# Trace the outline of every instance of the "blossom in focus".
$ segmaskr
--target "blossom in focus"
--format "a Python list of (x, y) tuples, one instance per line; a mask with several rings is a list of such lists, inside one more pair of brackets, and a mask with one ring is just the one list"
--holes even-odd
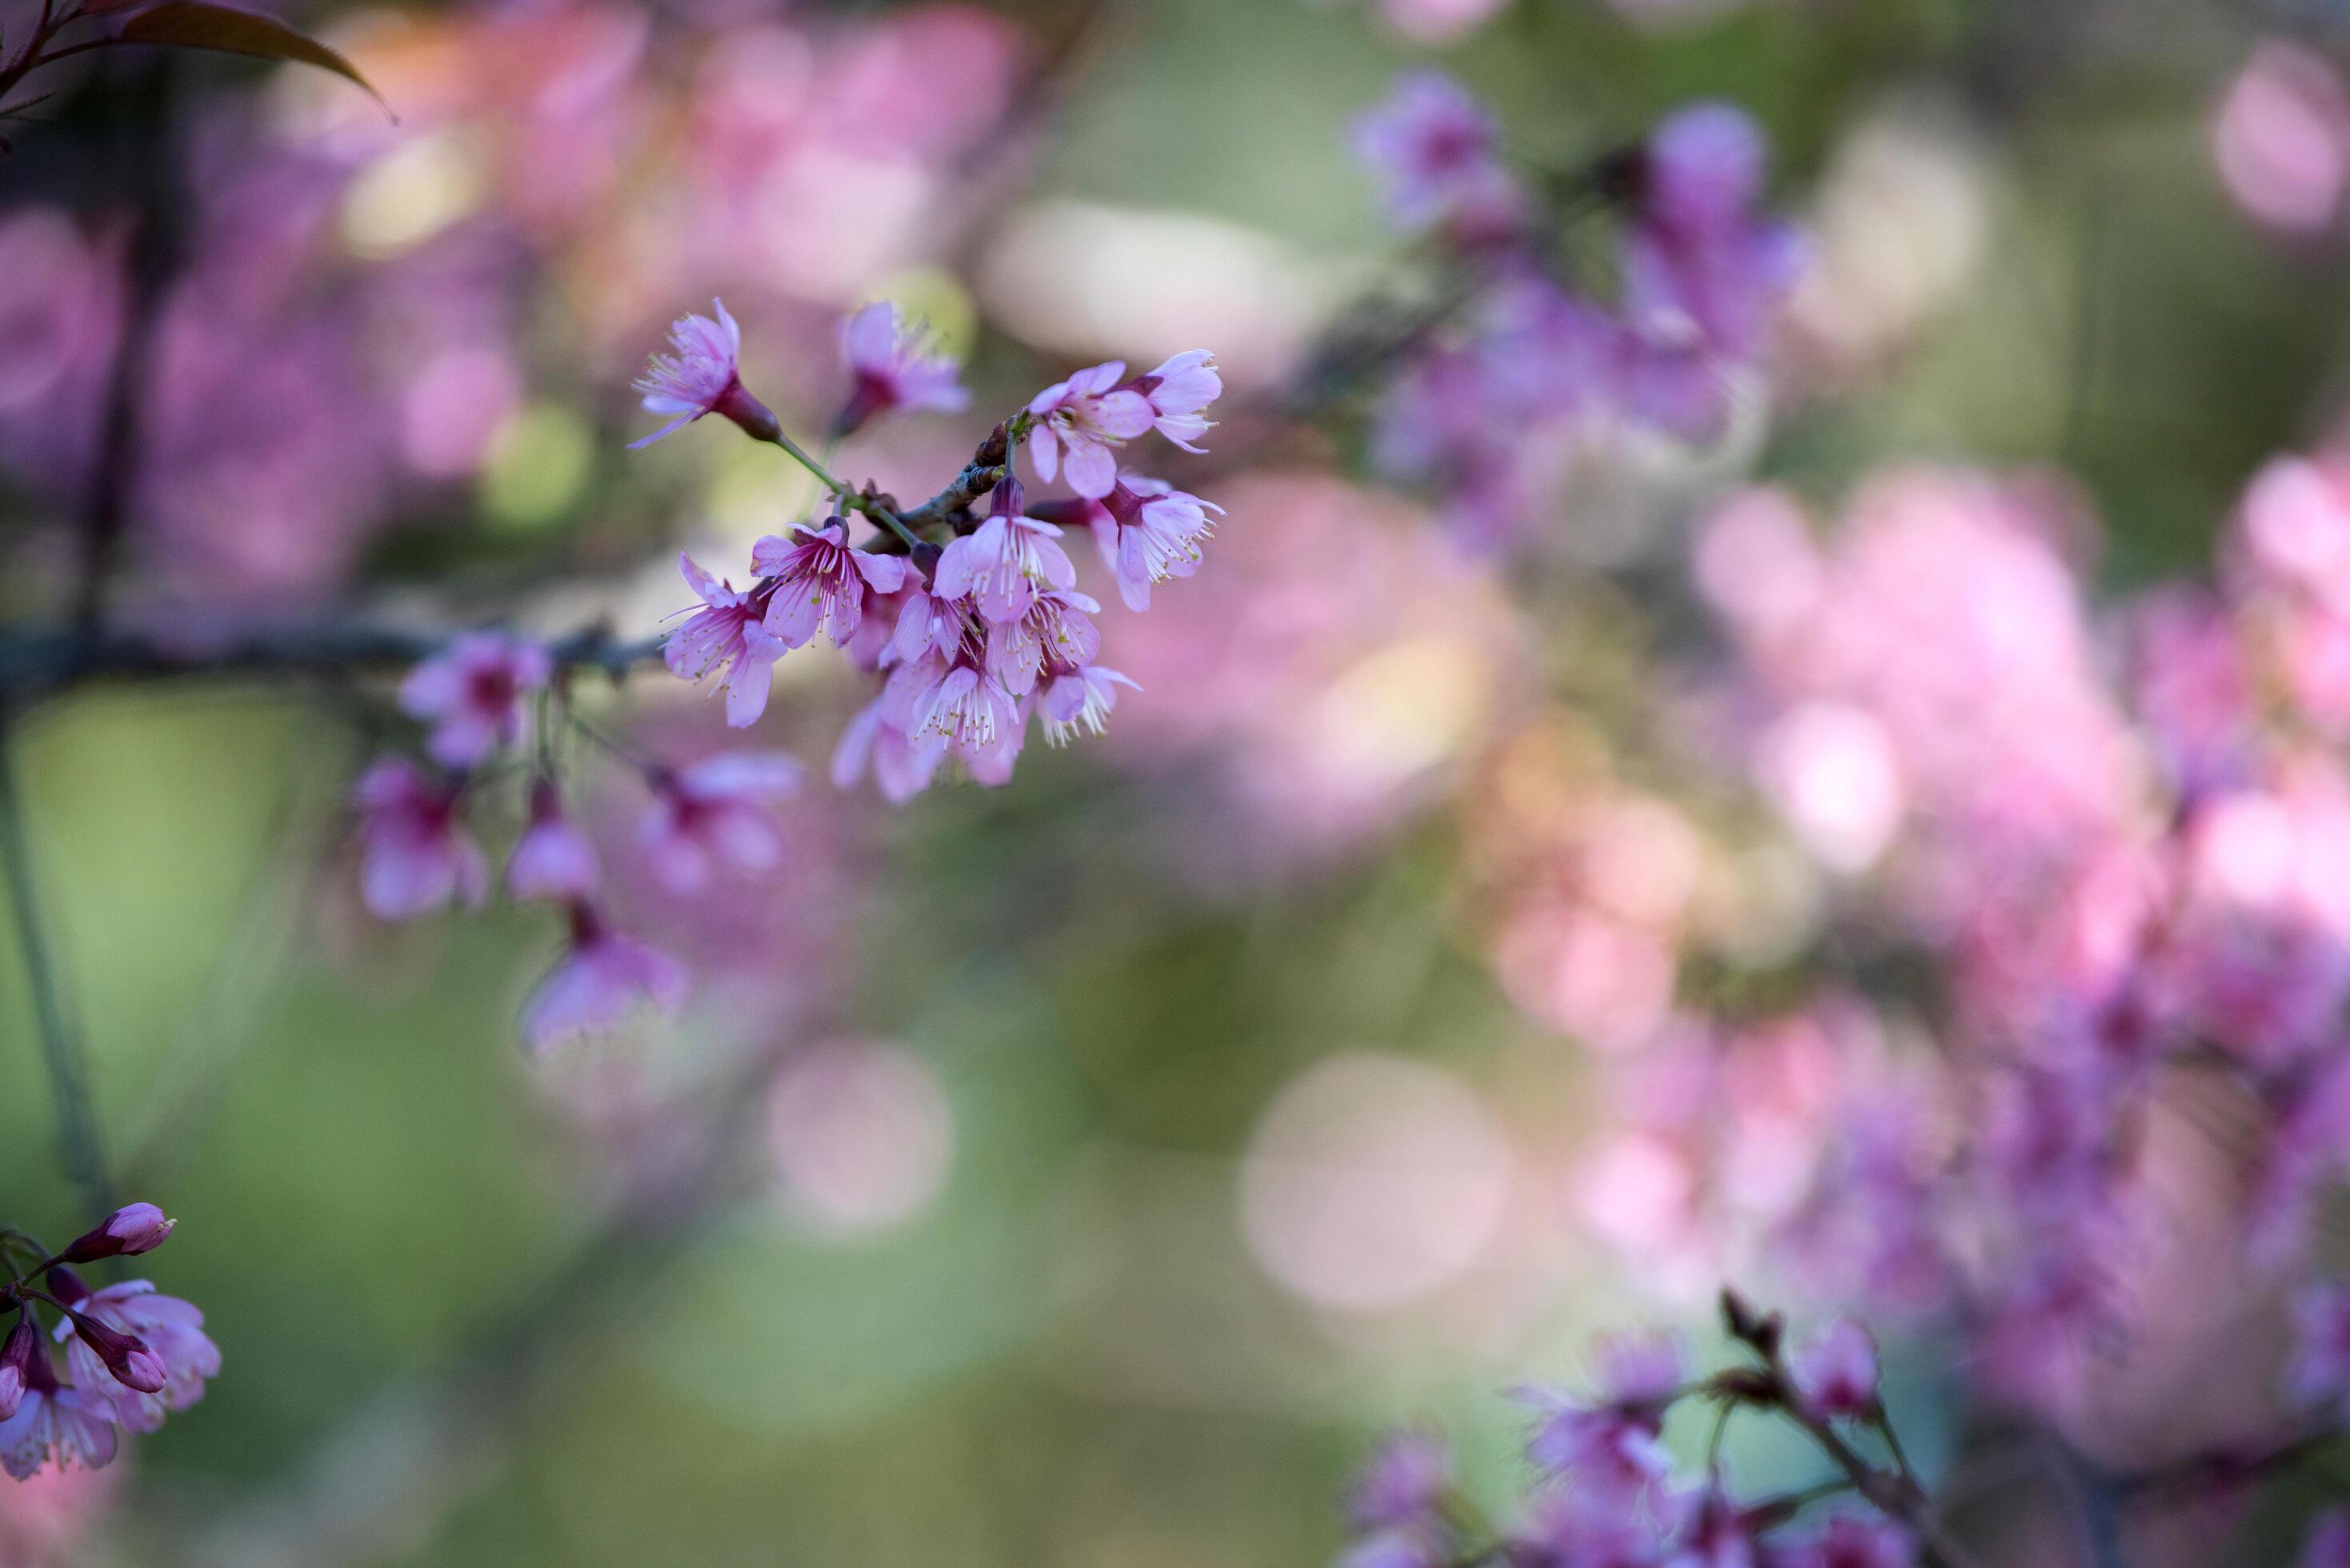
[(564, 811), (559, 792), (550, 779), (535, 779), (531, 789), (528, 823), (513, 847), (506, 867), (506, 888), (513, 898), (567, 904), (592, 895), (600, 878), (600, 860), (592, 842)]
[(1203, 558), (1203, 545), (1215, 527), (1208, 514), (1222, 514), (1222, 508), (1156, 480), (1124, 473), (1107, 497), (1088, 505), (1088, 519), (1104, 562), (1116, 577), (1123, 600), (1130, 609), (1148, 610), (1152, 585), (1194, 575)]
[(721, 302), (713, 301), (717, 320), (689, 313), (673, 324), (671, 334), (671, 353), (653, 356), (645, 375), (635, 383), (646, 411), (676, 416), (665, 427), (629, 444), (632, 449), (642, 448), (712, 412), (723, 414), (756, 439), (772, 439), (778, 428), (773, 414), (743, 388), (739, 376), (741, 328)]
[[(217, 1345), (203, 1332), (203, 1314), (190, 1303), (157, 1293), (152, 1283), (134, 1279), (68, 1300), (75, 1313), (104, 1332), (94, 1335), (86, 1324), (70, 1320), (57, 1324), (57, 1336), (66, 1341), (68, 1363), (78, 1389), (88, 1398), (107, 1403), (124, 1429), (147, 1433), (160, 1428), (167, 1412), (187, 1409), (204, 1396), (206, 1381), (219, 1373), (223, 1358)], [(149, 1376), (130, 1377), (118, 1358), (108, 1354), (104, 1335), (123, 1335), (142, 1345), (152, 1364)]]
[(492, 632), (458, 637), (446, 651), (418, 665), (401, 684), (400, 698), (403, 711), (432, 724), (426, 749), (442, 765), (462, 770), (480, 765), (502, 746), (512, 744), (521, 732), (524, 697), (546, 685), (553, 670), (548, 651), (538, 643)]
[(931, 592), (938, 599), (971, 599), (988, 622), (1015, 622), (1025, 617), (1040, 590), (1074, 588), (1076, 578), (1073, 564), (1057, 542), (1059, 527), (1024, 515), (1024, 493), (1017, 481), (1008, 478), (998, 485), (989, 516), (974, 533), (959, 537), (947, 546), (937, 564)]
[(682, 1004), (689, 985), (685, 969), (673, 959), (640, 940), (611, 929), (589, 906), (577, 903), (570, 910), (571, 940), (569, 950), (540, 984), (526, 1005), (520, 1023), (521, 1037), (533, 1054), (541, 1054), (567, 1041), (616, 1029), (642, 1007), (672, 1013)]
[(362, 891), (369, 910), (386, 920), (403, 920), (452, 905), (477, 906), (486, 895), (488, 870), (481, 850), (458, 822), (463, 786), (432, 781), (405, 759), (389, 758), (369, 766), (355, 785), (362, 854)]
[(785, 840), (768, 806), (799, 789), (805, 771), (795, 758), (776, 753), (730, 753), (709, 757), (684, 769), (653, 778), (654, 803), (641, 822), (640, 837), (657, 877), (675, 892), (694, 892), (709, 882), (714, 867), (754, 877), (773, 872), (783, 864)]
[(1433, 70), (1416, 70), (1400, 77), (1388, 99), (1356, 121), (1351, 140), (1356, 156), (1380, 184), (1388, 216), (1398, 228), (1413, 233), (1444, 224), (1498, 230), (1515, 219), (1517, 191), (1498, 160), (1499, 130), (1489, 111), (1452, 78)]
[(788, 647), (766, 628), (767, 603), (757, 591), (737, 592), (729, 582), (712, 577), (682, 553), (679, 564), (686, 582), (703, 603), (668, 636), (663, 651), (668, 669), (682, 679), (698, 680), (723, 670), (722, 682), (727, 693), (726, 714), (730, 727), (748, 727), (763, 713), (772, 687), (773, 665)]
[(1210, 350), (1189, 350), (1171, 358), (1153, 370), (1125, 383), (1125, 389), (1141, 396), (1149, 408), (1153, 427), (1161, 437), (1185, 451), (1198, 454), (1205, 450), (1194, 443), (1213, 427), (1201, 411), (1222, 394), (1222, 382)]
[(168, 1238), (176, 1223), (152, 1203), (138, 1202), (118, 1209), (99, 1227), (78, 1239), (57, 1256), (59, 1261), (69, 1263), (86, 1262), (120, 1255), (137, 1255), (155, 1249)]
[(1075, 670), (1091, 662), (1099, 649), (1100, 636), (1091, 618), (1099, 612), (1098, 601), (1074, 590), (1053, 589), (1036, 595), (1026, 614), (1017, 620), (994, 624), (988, 628), (987, 664), (1014, 696), (1027, 696), (1044, 672)]
[(1139, 691), (1139, 684), (1116, 670), (1091, 665), (1051, 676), (1040, 688), (1037, 703), (1048, 745), (1066, 746), (1080, 731), (1097, 735), (1104, 732), (1108, 714), (1116, 707), (1118, 687)]
[(834, 429), (838, 437), (853, 433), (873, 417), (894, 410), (958, 412), (969, 405), (970, 394), (961, 382), (959, 368), (952, 359), (927, 352), (923, 334), (903, 319), (891, 303), (879, 301), (856, 312), (842, 327), (842, 356), (855, 380), (855, 388)]
[(765, 632), (785, 649), (799, 649), (822, 631), (837, 645), (846, 646), (857, 633), (870, 597), (896, 593), (903, 585), (909, 567), (904, 557), (878, 555), (848, 547), (846, 521), (837, 515), (815, 530), (797, 524), (794, 540), (771, 535), (758, 541), (752, 553), (753, 568), (773, 582), (764, 619)]
[(1117, 479), (1116, 447), (1151, 430), (1158, 416), (1149, 400), (1139, 392), (1119, 386), (1125, 371), (1124, 361), (1110, 361), (1089, 368), (1038, 393), (1027, 408), (1035, 421), (1027, 439), (1027, 452), (1039, 478), (1049, 483), (1065, 470), (1069, 487), (1081, 496), (1097, 500), (1108, 494)]
[(1673, 1337), (1659, 1333), (1611, 1335), (1599, 1342), (1597, 1386), (1587, 1398), (1576, 1399), (1545, 1390), (1528, 1390), (1522, 1396), (1545, 1412), (1528, 1447), (1529, 1457), (1548, 1472), (1571, 1478), (1601, 1496), (1617, 1496), (1640, 1490), (1669, 1475), (1672, 1463), (1660, 1438), (1664, 1410), (1679, 1391), (1684, 1371), (1679, 1345)]
[(1869, 1417), (1879, 1408), (1879, 1366), (1876, 1344), (1865, 1326), (1848, 1316), (1834, 1320), (1797, 1350), (1791, 1358), (1791, 1370), (1796, 1391), (1809, 1407), (1823, 1416), (1856, 1418)]

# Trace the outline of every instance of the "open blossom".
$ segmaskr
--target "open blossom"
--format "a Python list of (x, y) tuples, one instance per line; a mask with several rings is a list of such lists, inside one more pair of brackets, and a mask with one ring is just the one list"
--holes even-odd
[(1880, 1375), (1877, 1346), (1866, 1327), (1847, 1316), (1835, 1320), (1794, 1353), (1790, 1366), (1797, 1393), (1813, 1410), (1833, 1417), (1864, 1417), (1878, 1408)]
[(432, 723), (426, 747), (435, 760), (453, 769), (477, 767), (502, 746), (513, 743), (521, 731), (524, 696), (546, 685), (553, 670), (547, 649), (536, 642), (492, 632), (460, 636), (446, 651), (419, 665), (402, 683), (400, 697), (404, 711)]
[(1058, 543), (1059, 527), (1024, 515), (1024, 493), (1016, 480), (1007, 478), (998, 485), (989, 517), (976, 531), (948, 545), (938, 562), (931, 591), (940, 599), (972, 599), (982, 616), (993, 623), (1014, 622), (1025, 617), (1040, 590), (1075, 588), (1075, 567)]
[(763, 713), (772, 687), (773, 664), (789, 647), (764, 626), (768, 607), (759, 593), (735, 591), (728, 582), (712, 577), (681, 553), (679, 566), (687, 584), (703, 602), (668, 638), (663, 653), (670, 670), (684, 680), (698, 680), (723, 670), (722, 681), (727, 692), (727, 723), (733, 728), (748, 727)]
[(1124, 361), (1110, 361), (1089, 368), (1036, 395), (1027, 410), (1035, 419), (1027, 440), (1028, 454), (1039, 478), (1050, 483), (1066, 468), (1067, 483), (1078, 495), (1097, 499), (1108, 494), (1117, 479), (1115, 448), (1150, 431), (1159, 416), (1146, 395), (1120, 384), (1126, 369)]
[(1524, 1397), (1546, 1412), (1527, 1449), (1534, 1462), (1555, 1474), (1568, 1475), (1603, 1497), (1639, 1490), (1669, 1475), (1671, 1462), (1660, 1438), (1664, 1410), (1680, 1388), (1683, 1374), (1679, 1345), (1671, 1336), (1661, 1334), (1625, 1334), (1607, 1337), (1600, 1343), (1598, 1386), (1588, 1399), (1577, 1400), (1544, 1390), (1527, 1390)]
[(46, 1355), (34, 1355), (25, 1367), (26, 1387), (15, 1413), (0, 1422), (0, 1469), (17, 1480), (26, 1480), (53, 1460), (61, 1468), (99, 1469), (112, 1461), (119, 1444), (111, 1410), (105, 1402), (72, 1387), (60, 1387)]
[(1155, 369), (1126, 383), (1126, 389), (1140, 395), (1149, 407), (1152, 425), (1163, 438), (1185, 451), (1199, 454), (1205, 450), (1194, 443), (1213, 426), (1201, 411), (1222, 396), (1222, 382), (1210, 350), (1190, 350), (1170, 358)]
[(541, 778), (532, 783), (529, 822), (514, 846), (506, 866), (506, 887), (515, 899), (567, 903), (591, 895), (600, 880), (600, 860), (590, 838), (565, 814), (557, 789), (551, 780)]
[(715, 867), (747, 875), (764, 875), (779, 868), (785, 857), (785, 840), (768, 805), (797, 791), (805, 771), (795, 758), (775, 753), (742, 753), (715, 755), (681, 771), (660, 774), (653, 780), (655, 801), (642, 823), (641, 837), (657, 876), (675, 892), (693, 892), (707, 884)]
[(929, 787), (947, 753), (946, 739), (933, 733), (917, 737), (889, 719), (887, 693), (873, 700), (845, 727), (831, 761), (830, 778), (836, 789), (852, 789), (869, 771), (885, 798), (899, 805)]
[(1054, 589), (1036, 596), (1025, 615), (1015, 620), (989, 627), (987, 662), (1014, 696), (1025, 696), (1046, 670), (1074, 669), (1089, 663), (1099, 650), (1100, 637), (1090, 617), (1101, 607), (1090, 597), (1076, 591)]
[(1050, 676), (1038, 690), (1037, 705), (1048, 745), (1066, 746), (1080, 731), (1097, 735), (1104, 732), (1108, 715), (1116, 705), (1118, 686), (1139, 691), (1138, 683), (1116, 670), (1091, 665)]
[(709, 414), (721, 412), (756, 439), (773, 439), (778, 429), (775, 416), (743, 387), (739, 375), (741, 328), (721, 302), (713, 301), (717, 320), (690, 314), (674, 322), (671, 332), (671, 354), (653, 356), (645, 375), (635, 384), (647, 411), (676, 416), (661, 429), (630, 444), (632, 449), (644, 447)]
[(845, 520), (836, 515), (817, 529), (795, 524), (795, 539), (767, 536), (754, 545), (753, 566), (762, 576), (774, 579), (764, 622), (767, 633), (785, 649), (801, 648), (822, 630), (837, 645), (846, 646), (857, 633), (870, 597), (896, 593), (903, 585), (909, 566), (904, 557), (878, 555), (848, 547)]
[(1420, 69), (1400, 77), (1388, 99), (1357, 121), (1352, 138), (1355, 155), (1379, 182), (1390, 221), (1399, 228), (1412, 233), (1447, 223), (1486, 233), (1505, 231), (1515, 220), (1521, 197), (1498, 159), (1499, 130), (1490, 112), (1455, 81), (1440, 72)]
[(487, 866), (479, 847), (459, 825), (458, 815), (463, 793), (460, 785), (432, 781), (403, 758), (380, 760), (361, 775), (353, 793), (360, 813), (363, 895), (369, 909), (385, 920), (407, 919), (458, 902), (469, 907), (480, 904), (487, 888)]
[(88, 1262), (109, 1257), (141, 1254), (161, 1245), (177, 1224), (152, 1203), (136, 1202), (116, 1210), (101, 1225), (75, 1241), (57, 1258), (68, 1263)]
[(1123, 601), (1132, 609), (1147, 610), (1152, 585), (1194, 575), (1203, 557), (1202, 545), (1215, 527), (1208, 514), (1222, 514), (1222, 508), (1156, 480), (1127, 473), (1100, 503), (1093, 531), (1105, 562), (1118, 581)]
[[(57, 1325), (56, 1336), (66, 1341), (68, 1364), (82, 1394), (109, 1406), (117, 1421), (128, 1430), (151, 1432), (161, 1425), (167, 1411), (184, 1410), (203, 1397), (207, 1380), (219, 1373), (223, 1360), (217, 1345), (203, 1332), (203, 1313), (190, 1303), (157, 1293), (151, 1282), (133, 1280), (112, 1284), (94, 1293), (63, 1293), (76, 1314)], [(118, 1353), (107, 1343), (110, 1334), (140, 1347), (137, 1353)]]
[(896, 410), (954, 412), (968, 407), (970, 394), (961, 382), (959, 367), (950, 358), (927, 353), (923, 335), (902, 318), (892, 303), (879, 302), (861, 308), (847, 320), (842, 330), (842, 357), (855, 378), (855, 388), (835, 427), (837, 435), (851, 434), (874, 416)]
[(688, 982), (684, 966), (648, 944), (612, 929), (585, 903), (571, 907), (571, 946), (533, 994), (523, 1014), (520, 1029), (525, 1046), (538, 1055), (569, 1040), (618, 1028), (641, 1007), (671, 1013), (683, 1004)]
[(965, 614), (962, 632), (951, 655), (930, 651), (895, 669), (885, 690), (881, 712), (884, 721), (916, 741), (935, 737), (945, 741), (966, 763), (985, 770), (990, 783), (1011, 755), (1015, 755), (1025, 726), (1025, 711), (988, 657), (989, 639), (975, 617)]

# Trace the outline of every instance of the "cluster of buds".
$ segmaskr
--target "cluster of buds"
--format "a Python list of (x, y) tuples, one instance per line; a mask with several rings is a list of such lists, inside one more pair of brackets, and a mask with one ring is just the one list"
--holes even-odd
[[(1681, 443), (1710, 443), (1722, 436), (1742, 397), (1761, 392), (1780, 308), (1800, 269), (1803, 247), (1794, 229), (1761, 212), (1768, 151), (1753, 120), (1729, 104), (1698, 103), (1669, 116), (1642, 144), (1607, 156), (1569, 180), (1528, 183), (1503, 163), (1499, 128), (1489, 112), (1453, 80), (1426, 70), (1410, 74), (1357, 126), (1356, 152), (1382, 185), (1390, 219), (1406, 231), (1433, 234), (1462, 275), (1465, 307), (1421, 337), (1389, 388), (1380, 415), (1375, 453), (1394, 477), (1430, 483), (1461, 529), (1477, 538), (1505, 537), (1525, 524), (1581, 451), (1642, 433)], [(1575, 209), (1596, 199), (1621, 215), (1611, 295), (1594, 294), (1555, 242)]]
[[(1339, 1568), (1441, 1568), (1450, 1563), (1495, 1562), (1637, 1568), (1906, 1568), (1953, 1560), (1928, 1531), (1925, 1496), (1908, 1466), (1881, 1400), (1876, 1345), (1859, 1324), (1841, 1319), (1789, 1353), (1782, 1322), (1725, 1292), (1723, 1317), (1746, 1359), (1709, 1376), (1690, 1376), (1681, 1345), (1665, 1333), (1627, 1334), (1601, 1340), (1593, 1387), (1580, 1396), (1534, 1388), (1520, 1395), (1540, 1413), (1525, 1450), (1539, 1480), (1520, 1517), (1492, 1540), (1451, 1485), (1450, 1462), (1440, 1439), (1419, 1430), (1390, 1437), (1367, 1467), (1349, 1501), (1356, 1537)], [(1742, 1500), (1733, 1496), (1721, 1463), (1721, 1432), (1740, 1410), (1779, 1417), (1807, 1435), (1839, 1474), (1833, 1482), (1796, 1492)], [(1681, 1479), (1661, 1437), (1669, 1414), (1685, 1402), (1715, 1408), (1714, 1441), (1702, 1477)], [(1818, 1508), (1849, 1497), (1866, 1507)]]
[[(1102, 728), (1128, 679), (1099, 662), (1098, 601), (1079, 589), (1077, 571), (1062, 542), (1073, 527), (1092, 534), (1104, 568), (1129, 609), (1147, 610), (1153, 586), (1196, 571), (1220, 507), (1120, 466), (1120, 449), (1152, 431), (1193, 453), (1222, 382), (1208, 352), (1186, 352), (1138, 377), (1118, 360), (1091, 367), (1045, 390), (993, 432), (955, 483), (925, 506), (901, 512), (890, 498), (846, 487), (799, 448), (740, 380), (738, 328), (721, 305), (717, 320), (689, 316), (640, 385), (647, 410), (688, 420), (715, 413), (802, 461), (825, 486), (830, 504), (824, 517), (754, 545), (749, 586), (740, 588), (681, 556), (681, 570), (699, 601), (667, 641), (668, 664), (682, 679), (714, 678), (724, 691), (729, 724), (748, 727), (764, 711), (775, 660), (823, 636), (884, 681), (836, 748), (832, 777), (844, 789), (870, 773), (888, 797), (900, 801), (928, 786), (949, 757), (985, 784), (1008, 780), (1035, 718), (1053, 745)], [(852, 428), (887, 409), (950, 406), (937, 364), (901, 323), (867, 312), (851, 322), (845, 339), (858, 387), (837, 428)], [(1032, 502), (1017, 472), (1023, 454), (1039, 483), (1066, 482), (1069, 496)], [(859, 516), (876, 527), (861, 540), (852, 531)]]
[[(13, 1314), (13, 1324), (0, 1343), (0, 1469), (21, 1480), (51, 1465), (95, 1469), (109, 1463), (119, 1449), (119, 1432), (151, 1433), (172, 1411), (184, 1410), (203, 1397), (207, 1381), (221, 1370), (221, 1352), (203, 1330), (203, 1314), (186, 1301), (161, 1294), (145, 1280), (130, 1280), (92, 1289), (74, 1267), (147, 1252), (161, 1245), (176, 1224), (152, 1204), (134, 1203), (112, 1212), (100, 1225), (54, 1254), (20, 1232), (0, 1230), (0, 1258), (32, 1260), (0, 1288), (0, 1314)], [(62, 1376), (44, 1336), (65, 1346)], [(46, 1305), (57, 1317), (46, 1332), (39, 1312)]]

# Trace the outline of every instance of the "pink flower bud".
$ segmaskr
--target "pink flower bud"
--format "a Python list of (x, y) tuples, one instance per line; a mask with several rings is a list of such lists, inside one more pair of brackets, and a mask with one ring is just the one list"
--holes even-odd
[(16, 1415), (26, 1388), (29, 1365), (37, 1349), (38, 1334), (29, 1313), (20, 1311), (16, 1324), (0, 1348), (0, 1422)]
[(168, 1238), (176, 1223), (153, 1204), (140, 1201), (117, 1210), (102, 1225), (72, 1242), (59, 1257), (65, 1262), (86, 1262), (115, 1256), (140, 1254), (154, 1249)]
[(140, 1337), (118, 1332), (78, 1312), (68, 1312), (76, 1334), (98, 1355), (114, 1378), (126, 1386), (141, 1393), (159, 1393), (164, 1388), (168, 1375), (164, 1362)]

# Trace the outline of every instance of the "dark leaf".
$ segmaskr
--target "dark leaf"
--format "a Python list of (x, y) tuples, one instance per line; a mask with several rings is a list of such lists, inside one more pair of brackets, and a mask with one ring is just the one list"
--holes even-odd
[(372, 85), (338, 52), (267, 16), (198, 0), (166, 0), (129, 18), (119, 36), (121, 42), (154, 44), (234, 53), (264, 58), (303, 62), (344, 77), (383, 102)]

